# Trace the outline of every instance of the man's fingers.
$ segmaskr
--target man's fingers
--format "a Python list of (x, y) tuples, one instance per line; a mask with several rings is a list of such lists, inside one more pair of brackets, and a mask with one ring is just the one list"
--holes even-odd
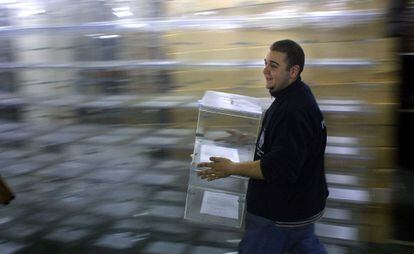
[(213, 165), (213, 163), (221, 162), (230, 161), (229, 159), (221, 157), (210, 157), (210, 159), (209, 157), (210, 161), (214, 162), (209, 165)]
[(226, 172), (222, 172), (222, 167), (220, 163), (232, 162), (229, 159), (220, 157), (211, 157), (209, 158), (211, 162), (204, 162), (197, 164), (197, 166), (204, 169), (197, 172), (197, 175), (202, 179), (206, 179), (210, 181), (222, 178), (227, 176)]
[(211, 167), (212, 163), (210, 162), (205, 162), (197, 164), (198, 167)]
[(213, 157), (209, 157), (209, 160), (212, 162), (201, 162), (196, 165), (199, 167), (211, 167), (213, 166), (215, 162), (227, 161), (231, 161), (228, 159), (223, 157), (219, 157), (211, 156)]
[(214, 175), (216, 176), (210, 176), (206, 179), (209, 181), (216, 180), (221, 178), (223, 177), (218, 176)]
[(214, 162), (218, 162), (223, 158), (219, 157), (210, 157), (210, 159), (209, 157), (210, 161)]
[(205, 180), (210, 181), (222, 178), (224, 177), (221, 173), (216, 171), (212, 169), (205, 169), (207, 170), (202, 170), (197, 172), (197, 175), (200, 176), (201, 179), (207, 179)]
[(206, 175), (209, 174), (204, 171), (199, 171), (196, 173), (200, 176)]
[(202, 170), (197, 172), (197, 173), (199, 176), (204, 175), (208, 175), (213, 173), (215, 172), (211, 169), (205, 169), (207, 170)]

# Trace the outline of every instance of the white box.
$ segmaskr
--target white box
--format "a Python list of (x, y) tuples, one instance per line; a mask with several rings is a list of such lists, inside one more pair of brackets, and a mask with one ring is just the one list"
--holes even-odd
[(196, 173), (201, 169), (196, 166), (201, 162), (207, 162), (211, 156), (225, 157), (235, 162), (253, 161), (255, 146), (263, 110), (266, 106), (261, 99), (245, 96), (211, 91), (207, 91), (199, 103), (199, 113), (193, 159), (190, 169), (190, 173), (184, 218), (201, 223), (212, 224), (240, 228), (243, 224), (245, 212), (245, 200), (248, 181), (247, 177), (233, 176), (212, 181), (201, 179)]

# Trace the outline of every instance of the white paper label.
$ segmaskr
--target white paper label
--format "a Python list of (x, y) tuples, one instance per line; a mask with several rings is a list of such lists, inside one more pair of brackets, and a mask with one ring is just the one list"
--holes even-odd
[(200, 162), (208, 162), (210, 161), (209, 157), (222, 157), (227, 158), (234, 162), (240, 162), (238, 151), (237, 149), (219, 146), (209, 145), (201, 145), (200, 152)]
[(203, 199), (202, 201), (200, 213), (229, 218), (234, 219), (238, 219), (239, 215), (239, 205), (238, 201), (239, 197), (236, 195), (227, 194), (209, 191), (205, 191), (203, 195)]

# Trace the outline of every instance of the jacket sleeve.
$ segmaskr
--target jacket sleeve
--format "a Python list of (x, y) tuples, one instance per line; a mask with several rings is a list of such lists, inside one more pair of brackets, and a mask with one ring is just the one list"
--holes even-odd
[(311, 124), (305, 113), (299, 110), (286, 114), (285, 118), (277, 128), (272, 130), (277, 133), (272, 133), (271, 150), (261, 158), (260, 165), (264, 178), (267, 182), (290, 183), (295, 183), (306, 161), (310, 148), (310, 140), (312, 137)]

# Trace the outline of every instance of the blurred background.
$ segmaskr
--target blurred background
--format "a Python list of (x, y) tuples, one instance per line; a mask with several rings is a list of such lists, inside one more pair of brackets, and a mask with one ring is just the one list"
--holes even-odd
[(207, 89), (264, 98), (269, 98), (262, 75), (263, 59), (271, 42), (289, 37), (301, 44), (307, 57), (302, 78), (311, 86), (324, 114), (329, 136), (326, 152), (326, 166), (330, 195), (325, 215), (316, 225), (317, 233), (326, 245), (329, 253), (414, 253), (414, 90), (414, 1), (392, 0), (256, 0), (195, 1), (189, 0), (0, 0), (0, 173), (18, 196), (12, 203), (0, 208), (0, 253), (122, 253), (175, 254), (236, 253), (242, 232), (236, 229), (193, 223), (183, 220), (189, 168), (194, 143), (199, 101)]

